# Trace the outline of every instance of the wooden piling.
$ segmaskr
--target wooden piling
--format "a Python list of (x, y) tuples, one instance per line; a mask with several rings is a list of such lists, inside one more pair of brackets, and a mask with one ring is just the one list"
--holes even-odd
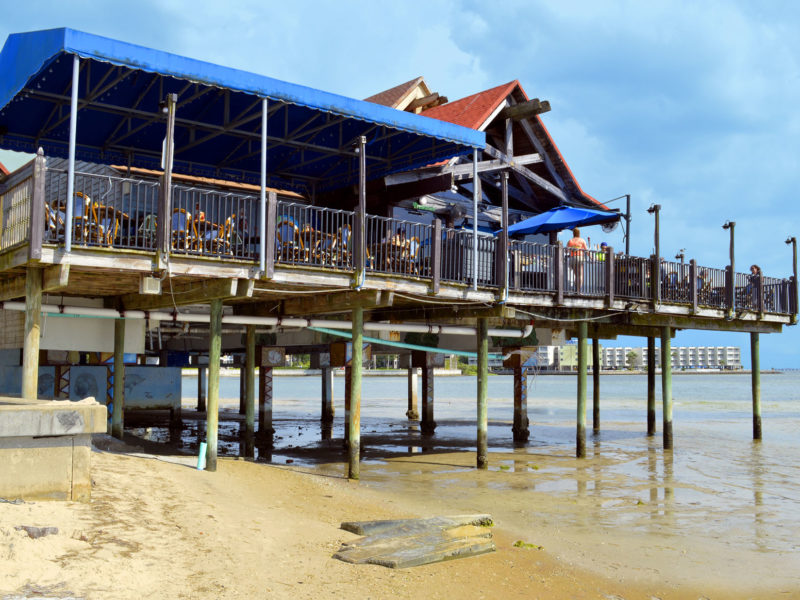
[(348, 448), (350, 433), (350, 414), (352, 391), (351, 383), (352, 379), (352, 365), (345, 365), (345, 398), (344, 435), (345, 447)]
[(655, 389), (656, 385), (656, 362), (655, 341), (655, 337), (648, 337), (647, 340), (647, 436), (654, 436), (656, 432), (656, 393)]
[(514, 441), (523, 442), (529, 440), (529, 423), (527, 407), (527, 369), (522, 363), (513, 368), (514, 386), (514, 414), (512, 432)]
[(256, 357), (255, 342), (255, 325), (247, 325), (246, 330), (246, 349), (245, 372), (245, 433), (247, 437), (252, 437), (255, 429), (255, 361)]
[(488, 387), (488, 320), (484, 318), (478, 318), (478, 338), (477, 351), (478, 355), (477, 374), (477, 469), (488, 469), (488, 409), (487, 405)]
[(421, 416), (420, 429), (423, 434), (433, 434), (436, 427), (436, 423), (434, 417), (434, 368), (431, 366), (426, 366), (422, 368), (422, 412)]
[(329, 424), (333, 422), (335, 414), (333, 395), (334, 370), (329, 366), (321, 368), (321, 419), (322, 423)]
[(578, 326), (578, 370), (577, 393), (577, 420), (576, 443), (576, 456), (579, 458), (585, 458), (586, 454), (586, 418), (587, 374), (587, 325), (586, 321), (579, 321)]
[(30, 400), (36, 399), (38, 395), (38, 378), (41, 322), (42, 290), (42, 269), (30, 267), (26, 269), (25, 290), (25, 301), (26, 305), (25, 312), (23, 350), (22, 389), (22, 398)]
[(125, 319), (115, 319), (114, 330), (114, 360), (113, 406), (111, 430), (111, 434), (118, 439), (122, 439), (124, 426), (124, 380), (125, 376), (124, 355), (125, 331)]
[(596, 433), (600, 431), (600, 372), (601, 368), (600, 351), (599, 339), (595, 336), (592, 340), (592, 353), (593, 367), (592, 371), (593, 377), (593, 432)]
[(408, 408), (406, 415), (409, 420), (419, 420), (418, 401), (418, 369), (414, 367), (408, 369)]
[(672, 379), (671, 356), (671, 334), (669, 325), (661, 328), (661, 358), (662, 380), (663, 424), (663, 445), (664, 449), (672, 449), (673, 445), (672, 418)]
[(197, 391), (197, 412), (206, 412), (206, 401), (207, 391), (206, 372), (207, 368), (198, 364), (197, 369), (197, 382), (198, 386)]
[(259, 425), (258, 430), (259, 444), (266, 448), (272, 448), (274, 431), (273, 424), (273, 367), (264, 365), (262, 361), (259, 365), (259, 408), (258, 413)]
[(350, 385), (351, 389), (350, 400), (350, 410), (348, 452), (348, 479), (358, 480), (360, 475), (360, 411), (363, 347), (363, 306), (355, 306), (352, 311), (352, 369)]
[(753, 439), (761, 441), (762, 437), (761, 410), (760, 371), (760, 341), (758, 332), (750, 332), (751, 352), (751, 372), (752, 394), (753, 416)]
[(221, 343), (222, 315), (222, 300), (215, 299), (210, 301), (209, 350), (208, 383), (207, 430), (206, 470), (213, 471), (217, 470), (219, 390)]

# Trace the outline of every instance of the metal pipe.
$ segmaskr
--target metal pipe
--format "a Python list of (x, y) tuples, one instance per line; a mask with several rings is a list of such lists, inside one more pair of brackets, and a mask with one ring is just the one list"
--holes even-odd
[(625, 252), (626, 256), (630, 256), (630, 233), (631, 211), (631, 199), (630, 194), (626, 194), (626, 213), (625, 218), (626, 222), (625, 241)]
[(65, 231), (65, 250), (67, 253), (71, 252), (72, 239), (73, 207), (76, 143), (78, 95), (80, 59), (76, 54), (73, 58), (73, 68), (71, 93), (68, 159), (67, 194), (66, 216)]
[(261, 274), (266, 273), (266, 214), (267, 204), (266, 200), (267, 138), (268, 104), (268, 98), (262, 99), (262, 128), (261, 151), (261, 179), (260, 200), (259, 231), (259, 252), (260, 270)]
[(473, 244), (473, 278), (472, 289), (477, 291), (478, 271), (478, 209), (480, 189), (480, 185), (478, 173), (478, 156), (479, 150), (475, 148), (473, 154)]
[[(140, 319), (148, 319), (152, 321), (168, 321), (198, 323), (210, 323), (210, 315), (197, 313), (173, 313), (158, 311), (151, 312), (138, 310), (122, 311), (116, 309), (93, 307), (63, 306), (43, 303), (41, 311), (52, 316)], [(236, 315), (223, 315), (222, 324), (252, 325), (294, 327), (302, 328), (313, 327), (347, 330), (352, 328), (352, 321), (315, 319), (267, 317)], [(479, 328), (442, 325), (435, 325), (404, 323), (388, 323), (368, 322), (363, 325), (364, 330), (379, 331), (395, 331), (459, 335), (477, 335)], [(529, 324), (524, 329), (488, 329), (488, 335), (496, 337), (525, 338), (532, 332), (533, 326)], [(0, 309), (20, 311), (25, 311), (25, 303), (17, 301), (0, 302)]]

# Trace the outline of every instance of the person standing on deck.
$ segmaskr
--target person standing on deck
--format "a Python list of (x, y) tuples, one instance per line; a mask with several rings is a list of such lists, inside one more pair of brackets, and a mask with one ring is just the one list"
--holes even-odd
[(567, 243), (567, 247), (571, 249), (568, 254), (570, 263), (574, 274), (576, 285), (576, 292), (581, 293), (583, 274), (582, 270), (583, 254), (588, 248), (586, 241), (581, 238), (579, 228), (576, 227), (572, 230), (573, 236)]

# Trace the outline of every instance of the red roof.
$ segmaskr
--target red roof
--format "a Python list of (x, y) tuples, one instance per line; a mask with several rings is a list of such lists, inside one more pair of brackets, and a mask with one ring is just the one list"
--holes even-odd
[(8, 169), (4, 166), (2, 162), (0, 162), (0, 175), (5, 176), (9, 175), (9, 173)]
[(421, 75), (419, 77), (369, 97), (364, 100), (378, 104), (391, 107), (396, 108), (399, 102), (414, 88), (424, 79)]
[(515, 80), (506, 84), (454, 101), (425, 110), (421, 113), (425, 116), (475, 129), (479, 129), (494, 111), (517, 87), (521, 88), (518, 81)]

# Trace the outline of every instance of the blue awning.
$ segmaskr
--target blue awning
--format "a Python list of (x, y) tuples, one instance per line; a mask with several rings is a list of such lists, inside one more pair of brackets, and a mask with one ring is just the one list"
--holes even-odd
[(507, 230), (510, 235), (538, 234), (563, 230), (586, 225), (609, 223), (617, 222), (622, 217), (618, 212), (610, 211), (602, 211), (566, 206), (560, 206), (511, 225)]
[(47, 155), (67, 157), (73, 55), (81, 58), (76, 157), (87, 161), (159, 169), (166, 122), (157, 105), (170, 93), (178, 94), (174, 171), (191, 175), (260, 183), (261, 98), (269, 99), (268, 156), (269, 185), (308, 192), (334, 189), (357, 182), (358, 168), (352, 145), (359, 135), (366, 135), (368, 180), (423, 166), (485, 146), (485, 134), (446, 122), (246, 72), (66, 28), (9, 35), (0, 55), (0, 148), (32, 153), (41, 146)]

